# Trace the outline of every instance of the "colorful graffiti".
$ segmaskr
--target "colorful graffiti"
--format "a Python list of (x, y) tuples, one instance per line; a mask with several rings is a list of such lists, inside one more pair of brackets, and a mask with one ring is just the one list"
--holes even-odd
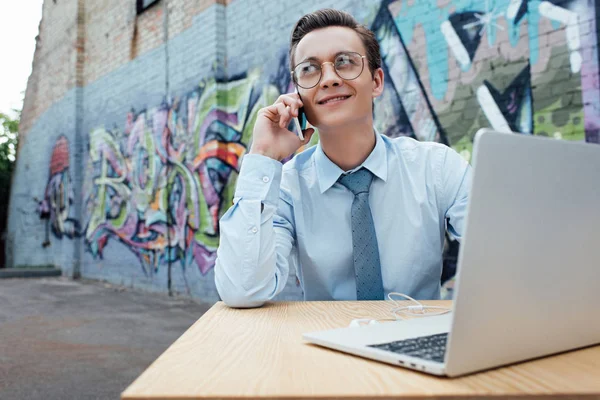
[(94, 257), (101, 257), (109, 239), (114, 238), (123, 243), (137, 255), (146, 274), (155, 273), (161, 264), (168, 262), (178, 262), (184, 267), (195, 263), (203, 275), (214, 266), (219, 235), (218, 220), (231, 203), (241, 156), (245, 153), (258, 110), (276, 99), (281, 91), (274, 85), (268, 85), (257, 91), (256, 82), (260, 75), (255, 71), (240, 78), (223, 84), (212, 79), (202, 83), (199, 88), (180, 98), (175, 98), (155, 109), (139, 112), (129, 112), (124, 131), (100, 129), (91, 131), (87, 173), (88, 177), (85, 238), (88, 250)]
[[(382, 4), (371, 26), (380, 44), (386, 80), (384, 95), (376, 103), (375, 122), (379, 130), (390, 136), (409, 135), (419, 140), (438, 141), (453, 147), (467, 159), (471, 157), (473, 136), (479, 128), (490, 126), (499, 131), (550, 136), (558, 139), (583, 140), (600, 143), (600, 92), (598, 82), (598, 62), (594, 3), (588, 0), (488, 0), (476, 2), (469, 0), (422, 1), (392, 0)], [(456, 262), (457, 242), (449, 236), (444, 254), (443, 296), (451, 298)]]
[(46, 230), (45, 239), (42, 245), (46, 247), (50, 245), (50, 229), (56, 237), (60, 239), (64, 237), (72, 238), (80, 234), (79, 222), (71, 216), (74, 197), (73, 187), (69, 172), (70, 158), (69, 144), (68, 139), (64, 136), (60, 136), (55, 143), (51, 156), (49, 168), (49, 179), (44, 192), (44, 196), (43, 200), (39, 202), (38, 211), (40, 218), (46, 220)]
[(597, 48), (593, 2), (586, 0), (489, 0), (478, 2), (463, 0), (418, 2), (395, 0), (383, 4), (371, 26), (380, 42), (389, 88), (375, 108), (380, 130), (391, 136), (406, 134), (421, 140), (436, 140), (450, 145), (469, 158), (474, 134), (480, 127), (492, 127), (501, 131), (550, 136), (563, 139), (597, 141), (600, 127), (599, 114)]
[[(591, 0), (429, 0), (425, 1), (387, 0), (381, 2), (366, 22), (375, 33), (380, 44), (386, 81), (383, 95), (375, 101), (375, 124), (379, 131), (391, 137), (406, 135), (425, 141), (436, 141), (452, 146), (469, 160), (473, 136), (479, 128), (490, 126), (502, 131), (599, 142), (600, 124), (595, 6)], [(214, 265), (219, 237), (218, 220), (232, 202), (240, 159), (246, 151), (258, 109), (273, 102), (279, 94), (291, 91), (286, 47), (281, 49), (280, 62), (271, 69), (262, 67), (225, 80), (207, 79), (191, 92), (150, 109), (129, 112), (123, 129), (96, 128), (89, 133), (89, 148), (83, 189), (85, 205), (83, 213), (86, 249), (94, 258), (103, 258), (110, 240), (119, 241), (136, 255), (145, 274), (152, 275), (164, 264), (179, 263), (183, 269), (193, 264), (205, 275)], [(45, 200), (40, 206), (40, 216), (48, 218), (54, 234), (70, 237), (80, 232), (77, 222), (68, 216), (73, 196), (68, 171), (68, 141), (61, 137), (54, 148)], [(455, 268), (449, 255), (444, 280), (449, 279)], [(449, 254), (458, 250), (449, 237)], [(236, 62), (233, 56), (228, 62), (230, 69)]]

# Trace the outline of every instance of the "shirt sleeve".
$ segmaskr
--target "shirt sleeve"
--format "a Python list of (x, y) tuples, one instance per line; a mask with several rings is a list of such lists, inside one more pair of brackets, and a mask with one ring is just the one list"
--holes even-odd
[(220, 218), (220, 239), (215, 268), (215, 284), (221, 298), (229, 307), (244, 308), (259, 307), (282, 291), (288, 279), (291, 251), (295, 243), (295, 230), (291, 197), (288, 191), (281, 189), (282, 163), (261, 155), (248, 154), (244, 157), (238, 179), (232, 207)]
[(472, 173), (472, 169), (468, 162), (463, 158), (453, 149), (446, 147), (442, 164), (442, 169), (440, 174), (441, 180), (440, 184), (444, 205), (443, 203), (444, 216), (448, 223), (447, 227), (449, 232), (460, 242), (464, 234), (466, 213), (469, 193), (471, 185)]

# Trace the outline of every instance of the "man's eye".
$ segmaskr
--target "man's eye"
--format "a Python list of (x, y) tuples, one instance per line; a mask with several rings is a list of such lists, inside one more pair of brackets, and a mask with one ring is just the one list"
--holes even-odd
[(347, 55), (341, 55), (337, 57), (336, 62), (335, 64), (338, 66), (342, 66), (349, 65), (354, 63), (351, 57)]
[(311, 64), (307, 64), (309, 65), (302, 66), (300, 70), (300, 73), (303, 75), (310, 74), (316, 72), (318, 68), (315, 65)]

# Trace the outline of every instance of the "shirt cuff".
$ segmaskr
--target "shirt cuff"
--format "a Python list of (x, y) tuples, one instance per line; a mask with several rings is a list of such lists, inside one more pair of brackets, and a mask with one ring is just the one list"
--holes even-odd
[(265, 156), (257, 154), (246, 154), (243, 158), (240, 172), (238, 177), (235, 194), (235, 199), (248, 199), (259, 200), (265, 203), (277, 206), (279, 199), (279, 195), (282, 171), (283, 166), (281, 162)]

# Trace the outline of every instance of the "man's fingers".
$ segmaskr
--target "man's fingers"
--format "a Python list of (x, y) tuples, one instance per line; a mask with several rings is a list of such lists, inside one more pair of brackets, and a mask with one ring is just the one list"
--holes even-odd
[(272, 122), (278, 124), (279, 122), (280, 116), (276, 105), (275, 104), (264, 108), (259, 111), (259, 113), (262, 112), (262, 114)]
[(287, 128), (290, 123), (292, 118), (299, 116), (299, 108), (303, 106), (298, 94), (294, 93), (281, 95), (271, 106), (263, 108), (265, 116), (274, 123), (278, 124), (279, 128)]
[(292, 94), (287, 94), (279, 96), (280, 97), (276, 100), (275, 104), (282, 103), (290, 107), (290, 109), (294, 112), (295, 112), (294, 116), (297, 116), (297, 109), (303, 107), (303, 104), (299, 97), (299, 95), (294, 93), (290, 93)]
[(294, 116), (291, 113), (290, 107), (285, 106), (283, 103), (277, 103), (270, 106), (262, 108), (259, 112), (259, 115), (263, 115), (273, 123), (278, 125), (281, 128), (286, 129)]
[(289, 124), (291, 120), (292, 117), (291, 110), (290, 106), (284, 106), (282, 103), (281, 105), (283, 109), (280, 113), (281, 117), (279, 122), (279, 126), (282, 128), (286, 128)]

